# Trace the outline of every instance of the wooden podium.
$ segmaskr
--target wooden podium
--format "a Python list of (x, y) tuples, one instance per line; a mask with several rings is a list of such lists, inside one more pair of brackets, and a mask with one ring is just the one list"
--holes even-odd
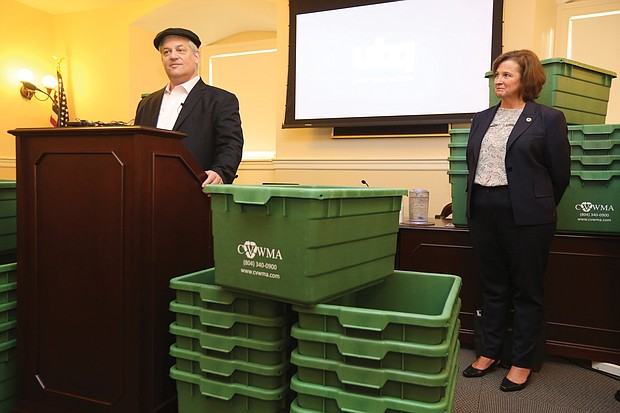
[(200, 187), (206, 175), (182, 143), (183, 134), (146, 127), (95, 127), (20, 129), (9, 131), (16, 136), (17, 159), (18, 289), (17, 402), (14, 413), (167, 413), (177, 411), (175, 382), (168, 375), (174, 359), (169, 356), (169, 347), (174, 339), (167, 329), (174, 318), (168, 307), (175, 294), (168, 286), (171, 278), (213, 266), (210, 202)]

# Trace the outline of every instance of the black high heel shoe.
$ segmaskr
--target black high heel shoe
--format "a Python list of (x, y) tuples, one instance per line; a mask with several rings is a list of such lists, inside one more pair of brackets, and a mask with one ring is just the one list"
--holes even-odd
[(471, 365), (464, 369), (462, 373), (464, 377), (469, 378), (473, 378), (482, 377), (486, 374), (491, 371), (497, 366), (500, 364), (500, 360), (496, 360), (487, 368), (482, 370), (475, 368)]
[(531, 376), (531, 372), (529, 373), (524, 383), (519, 384), (515, 383), (508, 379), (507, 376), (503, 379), (500, 386), (500, 390), (506, 392), (510, 392), (519, 391), (525, 388)]

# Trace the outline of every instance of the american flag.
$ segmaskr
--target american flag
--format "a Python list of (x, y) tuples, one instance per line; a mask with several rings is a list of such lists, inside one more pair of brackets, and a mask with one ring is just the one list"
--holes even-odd
[(66, 96), (61, 72), (59, 67), (57, 67), (57, 77), (58, 85), (57, 94), (54, 95), (54, 101), (52, 107), (53, 113), (50, 117), (50, 123), (55, 127), (67, 127), (69, 120), (69, 114)]

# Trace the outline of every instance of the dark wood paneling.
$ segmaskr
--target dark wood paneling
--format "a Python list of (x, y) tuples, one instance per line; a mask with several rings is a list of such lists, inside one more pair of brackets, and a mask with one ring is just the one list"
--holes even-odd
[(177, 410), (175, 383), (168, 375), (174, 361), (168, 354), (173, 338), (167, 331), (173, 318), (168, 306), (175, 294), (168, 286), (171, 278), (213, 266), (209, 198), (200, 190), (204, 173), (181, 142), (182, 134), (139, 127), (120, 128), (60, 128), (24, 129), (12, 131), (17, 137), (18, 283), (19, 326), (18, 330), (17, 413), (171, 413)]
[[(136, 333), (123, 327), (127, 319), (123, 294), (123, 286), (126, 275), (123, 266), (123, 225), (123, 166), (113, 153), (88, 153), (76, 151), (72, 153), (43, 153), (35, 165), (36, 178), (33, 205), (36, 228), (34, 235), (35, 247), (32, 251), (35, 266), (28, 284), (19, 279), (19, 287), (28, 289), (36, 304), (31, 323), (36, 339), (20, 340), (20, 345), (28, 343), (36, 354), (35, 375), (30, 381), (36, 380), (45, 393), (65, 397), (82, 397), (101, 405), (117, 403), (123, 397), (122, 380), (126, 373), (122, 367), (137, 367), (124, 351), (124, 343), (136, 338)], [(102, 343), (101, 332), (106, 332), (107, 339)], [(72, 258), (88, 256), (88, 260)], [(96, 387), (92, 386), (93, 381), (101, 384)], [(89, 348), (92, 356), (84, 353)], [(105, 343), (106, 349), (102, 351), (101, 346)]]
[[(620, 313), (618, 305), (620, 286), (620, 236), (603, 235), (556, 234), (550, 253), (546, 282), (545, 314), (548, 326), (546, 350), (548, 354), (620, 364)], [(463, 279), (461, 294), (462, 302), (460, 339), (468, 343), (473, 343), (473, 317), (475, 310), (481, 308), (482, 300), (480, 277), (467, 228), (446, 227), (447, 221), (436, 220), (434, 226), (426, 227), (402, 225), (400, 229), (396, 268), (405, 270), (455, 274)]]

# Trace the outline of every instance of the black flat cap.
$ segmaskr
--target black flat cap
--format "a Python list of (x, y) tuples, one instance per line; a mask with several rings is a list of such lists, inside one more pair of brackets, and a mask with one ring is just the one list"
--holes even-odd
[(200, 47), (201, 43), (200, 39), (196, 34), (189, 30), (182, 28), (167, 28), (156, 35), (154, 39), (154, 44), (155, 48), (159, 50), (159, 47), (164, 38), (171, 35), (178, 36), (186, 38), (190, 40), (198, 47)]

